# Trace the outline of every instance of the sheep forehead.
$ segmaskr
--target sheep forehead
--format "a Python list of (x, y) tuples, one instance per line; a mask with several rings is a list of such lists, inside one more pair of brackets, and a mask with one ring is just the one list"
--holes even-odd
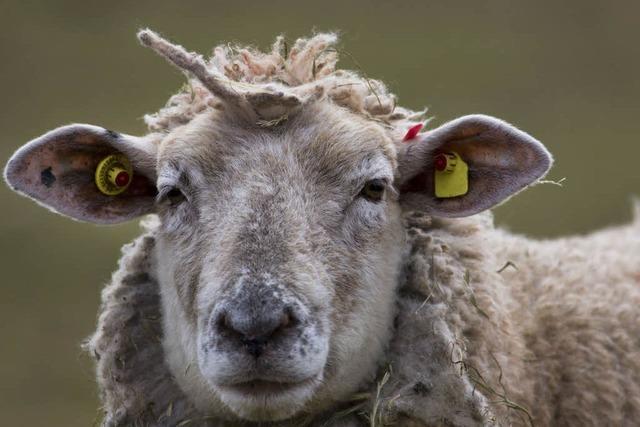
[[(327, 102), (301, 112), (275, 129), (251, 126), (231, 120), (218, 110), (201, 115), (185, 126), (173, 132), (162, 142), (159, 156), (160, 176), (174, 174), (176, 165), (188, 172), (194, 184), (206, 185), (208, 180), (217, 176), (222, 169), (234, 175), (260, 177), (260, 173), (273, 174), (288, 174), (291, 179), (294, 168), (298, 172), (296, 178), (305, 179), (305, 173), (301, 169), (331, 176), (338, 181), (348, 182), (366, 173), (380, 173), (386, 176), (392, 175), (396, 166), (396, 148), (382, 128), (374, 123)], [(226, 181), (229, 191), (241, 182)], [(166, 164), (175, 166), (167, 170)]]

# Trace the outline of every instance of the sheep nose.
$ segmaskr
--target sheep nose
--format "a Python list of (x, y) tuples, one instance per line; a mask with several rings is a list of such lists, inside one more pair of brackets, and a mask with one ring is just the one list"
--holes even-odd
[(234, 339), (240, 343), (249, 354), (257, 358), (262, 354), (269, 341), (274, 339), (286, 330), (292, 327), (297, 322), (291, 310), (286, 307), (282, 306), (276, 308), (272, 307), (264, 307), (262, 310), (255, 307), (244, 307), (240, 305), (235, 306), (219, 313), (217, 324), (220, 331), (228, 337)]

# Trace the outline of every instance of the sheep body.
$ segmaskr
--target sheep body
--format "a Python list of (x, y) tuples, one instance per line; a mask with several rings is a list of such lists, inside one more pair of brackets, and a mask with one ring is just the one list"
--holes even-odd
[[(410, 269), (404, 288), (412, 290), (426, 299), (410, 314), (408, 331), (397, 330), (391, 356), (399, 355), (400, 385), (389, 392), (389, 399), (404, 412), (436, 424), (446, 418), (455, 425), (469, 425), (464, 421), (453, 420), (459, 410), (443, 382), (433, 381), (434, 345), (419, 347), (414, 343), (427, 341), (405, 337), (407, 332), (414, 334), (429, 327), (419, 316), (432, 317), (438, 309), (443, 313), (430, 322), (432, 332), (442, 320), (452, 339), (441, 333), (440, 356), (471, 382), (475, 390), (492, 402), (488, 408), (478, 404), (484, 423), (535, 425), (632, 425), (640, 413), (639, 341), (640, 315), (637, 309), (640, 298), (640, 216), (637, 209), (632, 225), (607, 229), (590, 235), (543, 241), (536, 241), (495, 229), (483, 215), (463, 220), (431, 221), (428, 232), (414, 231), (412, 246), (417, 255), (408, 261)], [(392, 400), (398, 396), (411, 396), (410, 390), (429, 390), (430, 396), (442, 398), (429, 405), (420, 397)], [(417, 359), (411, 366), (405, 354), (411, 354)], [(503, 268), (509, 260), (514, 267)]]
[[(629, 426), (640, 414), (640, 321), (637, 307), (640, 302), (640, 214), (631, 225), (604, 230), (587, 236), (537, 241), (494, 229), (490, 213), (463, 219), (434, 219), (417, 211), (406, 215), (407, 255), (399, 294), (397, 326), (386, 360), (381, 360), (377, 382), (362, 386), (364, 395), (327, 414), (315, 414), (275, 425), (365, 425), (365, 418), (353, 414), (365, 413), (381, 425), (395, 422), (405, 426), (456, 425), (600, 425), (604, 422)], [(115, 426), (139, 423), (154, 425), (231, 425), (215, 419), (215, 414), (199, 414), (177, 386), (163, 361), (158, 284), (154, 277), (154, 223), (148, 222), (148, 233), (123, 249), (124, 255), (110, 285), (105, 288), (97, 330), (85, 346), (96, 359), (98, 378), (105, 407), (105, 425)], [(338, 415), (354, 411), (345, 418)]]

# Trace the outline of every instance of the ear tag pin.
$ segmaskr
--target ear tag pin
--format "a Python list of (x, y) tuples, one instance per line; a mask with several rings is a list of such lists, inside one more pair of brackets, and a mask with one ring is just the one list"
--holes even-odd
[(133, 174), (132, 166), (126, 156), (117, 154), (107, 156), (101, 160), (96, 169), (95, 174), (95, 181), (96, 185), (101, 192), (106, 195), (113, 196), (120, 194), (126, 190), (131, 182)]
[(468, 165), (462, 160), (458, 154), (454, 152), (438, 154), (434, 159), (434, 167), (435, 195), (439, 198), (450, 198), (465, 195), (468, 191)]

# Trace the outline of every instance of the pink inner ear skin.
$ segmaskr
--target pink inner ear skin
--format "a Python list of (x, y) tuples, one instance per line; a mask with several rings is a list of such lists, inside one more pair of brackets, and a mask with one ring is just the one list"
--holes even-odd
[(151, 196), (155, 197), (156, 193), (155, 185), (149, 179), (142, 175), (134, 173), (133, 177), (131, 179), (131, 183), (125, 192), (126, 195), (133, 196)]

